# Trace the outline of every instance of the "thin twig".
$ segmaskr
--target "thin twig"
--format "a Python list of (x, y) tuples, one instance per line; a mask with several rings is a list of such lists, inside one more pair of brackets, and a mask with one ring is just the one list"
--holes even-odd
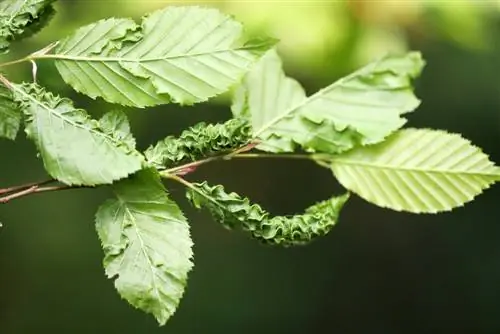
[(312, 155), (310, 154), (278, 154), (256, 153), (242, 153), (230, 157), (231, 159), (234, 158), (270, 158), (275, 159), (273, 158), (290, 159), (301, 159), (312, 160)]
[(21, 190), (0, 198), (0, 204), (4, 204), (14, 199), (30, 195), (37, 193), (54, 191), (58, 191), (70, 189), (80, 188), (84, 188), (86, 186), (72, 186), (66, 185), (52, 186), (42, 187), (38, 185), (34, 185), (26, 189)]
[(39, 187), (56, 181), (52, 179), (48, 179), (50, 180), (45, 180), (43, 181), (30, 183), (12, 187), (0, 189), (0, 195), (2, 195), (8, 193), (16, 192), (24, 190), (30, 188), (34, 186), (38, 186)]
[(168, 169), (165, 170), (160, 172), (160, 175), (164, 176), (174, 174), (183, 174), (183, 175), (187, 174), (186, 171), (193, 171), (199, 166), (222, 158), (222, 156), (213, 156), (215, 157), (210, 157), (205, 159), (199, 160), (182, 165)]
[(6, 203), (13, 199), (25, 196), (30, 194), (34, 192), (38, 189), (38, 186), (32, 186), (32, 187), (16, 192), (10, 195), (5, 196), (0, 198), (0, 203)]

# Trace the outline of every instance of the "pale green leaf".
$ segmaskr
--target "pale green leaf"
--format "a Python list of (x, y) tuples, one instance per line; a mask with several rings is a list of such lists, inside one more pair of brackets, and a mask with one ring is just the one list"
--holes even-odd
[[(35, 84), (26, 84), (22, 85), (12, 85), (14, 97), (21, 105), (26, 116), (25, 125), (27, 135), (34, 141), (43, 160), (45, 168), (52, 177), (66, 184), (73, 185), (86, 185), (109, 184), (116, 180), (126, 177), (142, 168), (144, 158), (131, 144), (130, 139), (123, 139), (123, 123), (112, 125), (116, 120), (109, 118), (104, 121), (99, 122), (92, 120), (84, 110), (74, 108), (70, 100), (52, 94)], [(110, 128), (121, 128), (119, 132), (111, 132)]]
[(376, 143), (381, 141), (404, 124), (407, 120), (400, 115), (415, 109), (420, 104), (413, 92), (412, 79), (419, 75), (424, 63), (419, 53), (412, 52), (402, 56), (388, 56), (370, 64), (310, 96), (306, 97), (302, 87), (294, 80), (286, 77), (282, 69), (281, 61), (275, 51), (269, 51), (246, 76), (242, 85), (236, 93), (233, 104), (233, 113), (237, 116), (251, 118), (255, 136), (263, 142), (258, 148), (268, 151), (283, 152), (293, 151), (298, 144), (308, 151), (336, 153), (348, 150), (356, 146)]
[(250, 203), (250, 200), (233, 192), (227, 193), (222, 185), (211, 186), (205, 182), (197, 184), (191, 184), (187, 192), (187, 197), (196, 208), (206, 208), (217, 222), (230, 229), (239, 228), (250, 233), (252, 237), (266, 244), (289, 246), (306, 244), (317, 238), (327, 234), (337, 222), (341, 209), (349, 198), (349, 194), (331, 198), (308, 207), (304, 213), (290, 216), (272, 216), (259, 205)]
[(186, 285), (187, 275), (192, 267), (192, 243), (187, 222), (177, 205), (169, 199), (156, 171), (148, 169), (136, 173), (128, 179), (120, 181), (112, 186), (117, 199), (108, 200), (100, 207), (96, 215), (96, 228), (105, 254), (104, 263), (106, 274), (109, 278), (115, 278), (115, 286), (122, 297), (135, 307), (153, 315), (162, 326), (173, 315), (182, 297)]
[(11, 40), (28, 37), (42, 28), (53, 15), (54, 11), (51, 5), (55, 0), (2, 0), (0, 3), (0, 53), (7, 51)]
[(335, 176), (343, 186), (371, 203), (394, 210), (418, 213), (433, 213), (450, 210), (472, 200), (477, 195), (500, 178), (499, 170), (481, 150), (459, 135), (436, 130), (420, 129), (405, 129), (397, 132), (382, 143), (376, 145), (357, 148), (349, 152), (331, 157), (331, 168)]
[(241, 79), (250, 68), (275, 42), (274, 40), (255, 40), (244, 42), (241, 24), (214, 9), (194, 7), (171, 7), (151, 13), (144, 18), (140, 26), (130, 19), (108, 19), (83, 27), (61, 42), (52, 58), (56, 58), (56, 66), (65, 81), (75, 89), (93, 98), (101, 97), (110, 102), (139, 107), (156, 105), (171, 102), (190, 104), (201, 102), (226, 91)]
[(7, 88), (0, 84), (0, 137), (6, 138), (11, 140), (15, 139), (19, 130), (22, 116), (22, 113), (19, 109), (16, 103), (13, 101), (11, 92)]

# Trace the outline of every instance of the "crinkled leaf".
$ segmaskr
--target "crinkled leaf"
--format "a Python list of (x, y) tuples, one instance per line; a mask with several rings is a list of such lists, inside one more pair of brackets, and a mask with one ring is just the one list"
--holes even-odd
[(201, 102), (226, 91), (234, 84), (238, 82), (249, 69), (275, 42), (274, 40), (254, 40), (243, 42), (242, 25), (225, 15), (214, 9), (194, 7), (170, 7), (152, 13), (144, 18), (140, 27), (133, 20), (111, 18), (83, 27), (61, 42), (55, 52), (56, 66), (65, 81), (78, 91), (95, 98), (99, 96), (110, 102), (131, 106), (143, 107), (172, 102), (190, 104)]
[(382, 143), (376, 145), (357, 148), (349, 152), (331, 157), (331, 168), (335, 176), (343, 186), (371, 203), (394, 210), (418, 213), (433, 213), (450, 210), (472, 200), (477, 195), (500, 178), (499, 170), (481, 150), (459, 135), (436, 130), (420, 129), (405, 129), (399, 131)]
[(99, 121), (99, 125), (102, 130), (109, 135), (114, 137), (118, 140), (125, 143), (131, 148), (135, 148), (136, 142), (131, 132), (129, 122), (127, 117), (124, 112), (118, 110), (114, 110), (103, 115)]
[[(131, 139), (124, 139), (123, 128), (123, 119), (107, 117), (100, 123), (91, 119), (84, 110), (75, 108), (70, 100), (52, 94), (35, 84), (24, 84), (22, 85), (12, 85), (15, 100), (20, 103), (26, 116), (25, 125), (27, 134), (35, 143), (43, 160), (45, 168), (52, 177), (64, 183), (71, 185), (86, 185), (109, 184), (116, 180), (126, 177), (142, 168), (144, 157), (133, 147)], [(120, 128), (119, 132), (111, 132), (110, 128)], [(117, 121), (121, 122), (113, 125)]]
[(121, 296), (133, 306), (153, 315), (162, 326), (175, 311), (182, 297), (186, 285), (187, 275), (192, 267), (192, 243), (187, 222), (177, 205), (169, 199), (156, 171), (148, 169), (137, 173), (127, 179), (118, 182), (112, 186), (117, 199), (108, 200), (100, 207), (96, 215), (96, 228), (105, 253), (104, 262), (106, 274), (109, 278), (115, 278), (115, 286)]
[(193, 184), (192, 188), (188, 189), (187, 196), (191, 203), (198, 208), (206, 208), (212, 215), (215, 220), (230, 229), (237, 228), (250, 232), (253, 237), (264, 243), (287, 246), (298, 245), (307, 243), (318, 237), (326, 235), (336, 223), (341, 209), (350, 196), (347, 194), (318, 203), (306, 209), (304, 213), (291, 216), (272, 216), (256, 204), (251, 204), (249, 200), (233, 192), (228, 194), (221, 185), (211, 186), (204, 182), (199, 184)]
[(160, 169), (184, 162), (205, 158), (215, 153), (237, 148), (249, 142), (251, 135), (251, 130), (249, 122), (244, 119), (232, 119), (224, 123), (212, 124), (199, 123), (183, 131), (179, 137), (169, 136), (158, 142), (155, 146), (151, 146), (145, 151), (145, 155), (148, 162)]
[(12, 94), (6, 87), (0, 84), (0, 137), (1, 137), (13, 140), (16, 138), (21, 123), (22, 113), (17, 104), (13, 101)]
[(275, 152), (286, 152), (293, 151), (297, 144), (309, 151), (336, 153), (348, 150), (356, 146), (377, 143), (402, 126), (406, 121), (401, 115), (414, 109), (420, 104), (413, 92), (412, 79), (419, 75), (424, 63), (419, 53), (412, 52), (402, 56), (389, 56), (372, 63), (306, 98), (303, 88), (295, 80), (286, 77), (283, 72), (280, 58), (275, 51), (269, 51), (246, 76), (242, 85), (236, 93), (233, 104), (233, 113), (239, 117), (249, 117), (252, 121), (254, 136), (262, 140), (259, 149)]
[(51, 5), (55, 0), (2, 0), (0, 3), (0, 53), (7, 50), (11, 40), (28, 37), (41, 29), (50, 19), (53, 15), (54, 11)]

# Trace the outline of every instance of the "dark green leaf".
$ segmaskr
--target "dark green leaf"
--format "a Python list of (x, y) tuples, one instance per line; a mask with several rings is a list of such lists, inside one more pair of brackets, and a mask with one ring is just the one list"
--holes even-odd
[(253, 237), (265, 243), (288, 246), (304, 244), (309, 242), (316, 238), (327, 234), (337, 222), (340, 211), (350, 196), (347, 194), (318, 203), (306, 209), (303, 214), (291, 216), (278, 216), (272, 217), (257, 204), (251, 204), (248, 198), (244, 198), (233, 192), (228, 194), (221, 185), (211, 186), (205, 182), (197, 184), (193, 184), (192, 188), (188, 189), (187, 196), (191, 203), (198, 208), (206, 208), (212, 215), (215, 220), (230, 229), (237, 228), (250, 232)]
[(211, 124), (199, 123), (194, 126), (183, 131), (179, 137), (170, 136), (150, 147), (145, 151), (145, 155), (148, 162), (161, 169), (175, 165), (184, 162), (205, 158), (218, 152), (236, 149), (248, 143), (251, 137), (251, 130), (249, 122), (244, 119), (233, 119), (221, 124)]
[(22, 116), (22, 112), (20, 111), (18, 106), (13, 100), (11, 91), (9, 90), (0, 83), (0, 137), (1, 137), (13, 140), (15, 139), (19, 130)]

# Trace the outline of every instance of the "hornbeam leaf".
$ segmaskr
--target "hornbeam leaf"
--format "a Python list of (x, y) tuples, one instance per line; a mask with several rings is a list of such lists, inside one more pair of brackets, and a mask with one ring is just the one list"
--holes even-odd
[(12, 94), (6, 87), (0, 84), (0, 137), (6, 138), (12, 140), (16, 138), (21, 123), (22, 113), (19, 109), (17, 104), (13, 101)]
[(300, 245), (308, 243), (314, 239), (326, 235), (337, 222), (341, 209), (349, 198), (349, 194), (342, 195), (315, 204), (306, 209), (304, 213), (291, 216), (272, 216), (257, 204), (251, 204), (249, 200), (233, 192), (227, 193), (222, 185), (211, 186), (205, 182), (197, 184), (192, 184), (187, 193), (187, 197), (196, 208), (206, 208), (217, 222), (230, 229), (238, 228), (251, 233), (252, 237), (266, 244), (288, 246)]
[(0, 53), (7, 51), (10, 41), (17, 39), (28, 37), (42, 28), (50, 19), (53, 15), (54, 11), (51, 5), (55, 0), (2, 0), (0, 3)]
[(500, 172), (481, 150), (459, 135), (436, 130), (420, 129), (405, 129), (397, 132), (382, 143), (376, 145), (357, 148), (349, 152), (331, 157), (331, 168), (335, 176), (343, 186), (373, 204), (399, 211), (406, 211), (416, 213), (436, 213), (442, 211), (448, 211), (470, 201), (497, 180), (499, 180)]
[(274, 50), (267, 53), (248, 74), (235, 94), (232, 108), (235, 116), (251, 118), (255, 136), (263, 142), (258, 148), (263, 150), (275, 152), (292, 152), (298, 144), (308, 151), (339, 153), (360, 145), (374, 144), (381, 141), (403, 125), (406, 121), (401, 115), (415, 109), (420, 103), (413, 93), (411, 80), (419, 75), (424, 63), (419, 53), (412, 52), (402, 56), (389, 56), (372, 63), (308, 97), (298, 82), (285, 76), (279, 56)]
[(27, 135), (34, 141), (43, 160), (45, 168), (52, 177), (66, 184), (73, 185), (86, 185), (109, 184), (116, 180), (126, 177), (142, 168), (144, 157), (134, 148), (130, 139), (123, 139), (123, 132), (111, 131), (112, 128), (123, 128), (123, 124), (111, 125), (119, 119), (113, 120), (107, 117), (100, 125), (98, 121), (92, 120), (84, 110), (74, 108), (70, 100), (52, 94), (35, 84), (27, 84), (19, 85), (11, 84), (15, 100), (19, 103), (26, 116), (25, 125)]
[(251, 130), (249, 122), (246, 119), (238, 118), (229, 120), (224, 123), (208, 124), (201, 122), (183, 131), (179, 137), (169, 136), (159, 142), (154, 146), (150, 146), (144, 153), (147, 161), (158, 169), (162, 169), (185, 162), (206, 158), (214, 154), (238, 148), (248, 143), (251, 138)]
[(104, 262), (105, 271), (108, 278), (115, 278), (115, 286), (121, 296), (133, 306), (153, 315), (162, 326), (174, 313), (182, 297), (186, 285), (187, 275), (192, 267), (192, 243), (187, 222), (177, 205), (169, 199), (156, 171), (152, 169), (145, 169), (133, 175), (129, 179), (121, 180), (112, 186), (117, 199), (108, 200), (100, 207), (96, 215), (96, 228), (105, 253)]
[(132, 148), (135, 148), (136, 142), (131, 132), (129, 122), (127, 117), (124, 112), (117, 110), (106, 113), (103, 115), (99, 121), (99, 125), (102, 130), (109, 135), (116, 137), (118, 140), (122, 141)]
[(100, 96), (109, 102), (138, 107), (151, 106), (171, 102), (190, 104), (201, 102), (226, 91), (234, 84), (239, 81), (250, 68), (276, 41), (271, 39), (242, 42), (242, 25), (216, 10), (196, 7), (172, 7), (157, 11), (144, 18), (140, 26), (130, 19), (107, 19), (81, 28), (72, 35), (62, 41), (51, 58), (55, 58), (57, 68), (65, 81), (75, 89), (93, 98)]

